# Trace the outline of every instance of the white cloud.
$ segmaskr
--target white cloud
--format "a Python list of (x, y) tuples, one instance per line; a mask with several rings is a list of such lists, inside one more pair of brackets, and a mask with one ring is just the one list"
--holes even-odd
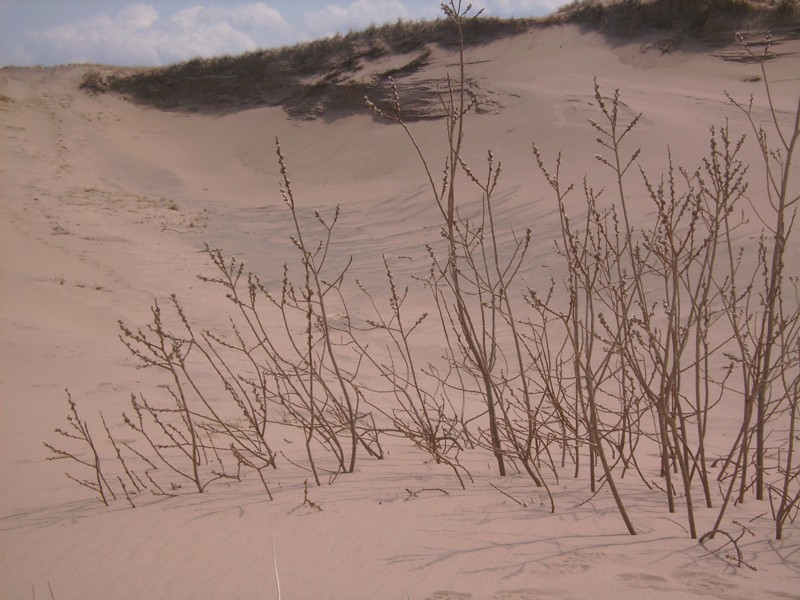
[[(381, 24), (398, 20), (431, 19), (442, 16), (438, 3), (414, 3), (412, 8), (409, 3), (399, 0), (353, 0), (349, 2), (327, 4), (319, 10), (307, 11), (303, 14), (304, 31), (301, 36), (306, 40), (365, 28), (372, 24)], [(503, 17), (541, 15), (549, 14), (561, 6), (568, 4), (570, 0), (462, 0), (462, 8), (466, 8), (468, 4), (473, 4), (472, 15), (484, 8), (484, 14)]]
[(277, 24), (288, 27), (288, 25), (278, 11), (261, 2), (247, 5), (236, 8), (231, 11), (231, 22), (235, 27), (257, 29), (270, 30)]
[(484, 9), (486, 14), (503, 17), (542, 16), (553, 12), (562, 6), (568, 4), (570, 0), (471, 0), (471, 2), (476, 9)]
[(135, 30), (146, 30), (154, 24), (158, 19), (158, 13), (154, 7), (146, 4), (132, 4), (125, 7), (119, 14), (115, 20), (120, 26)]
[(188, 59), (197, 56), (209, 56), (240, 53), (262, 47), (289, 43), (293, 34), (292, 28), (279, 12), (261, 1), (251, 4), (223, 8), (195, 6), (181, 10), (170, 15), (161, 15), (152, 4), (129, 4), (114, 16), (102, 15), (61, 26), (40, 30), (29, 34), (28, 42), (18, 55), (32, 57), (38, 63), (98, 62), (125, 65), (159, 65)]
[[(433, 19), (442, 16), (437, 1), (429, 0), (335, 0), (296, 2), (291, 6), (288, 0), (268, 0), (245, 3), (249, 0), (197, 0), (197, 5), (166, 13), (161, 4), (153, 0), (149, 3), (129, 3), (115, 13), (105, 13), (28, 33), (24, 43), (7, 42), (1, 49), (13, 63), (23, 65), (92, 62), (126, 65), (160, 65), (200, 56), (235, 54), (259, 48), (279, 46), (364, 28), (397, 20)], [(463, 0), (464, 6), (471, 1), (476, 9), (485, 8), (486, 14), (504, 17), (547, 14), (566, 4), (567, 0)], [(292, 24), (270, 3), (286, 7), (286, 14), (296, 18)]]
[(307, 39), (330, 36), (336, 33), (343, 33), (363, 29), (373, 24), (382, 24), (400, 19), (407, 20), (426, 18), (435, 18), (438, 14), (438, 6), (432, 3), (432, 7), (410, 9), (400, 0), (356, 0), (343, 5), (337, 4), (326, 5), (323, 9), (316, 11), (308, 11), (303, 14), (303, 21), (305, 29), (303, 37)]

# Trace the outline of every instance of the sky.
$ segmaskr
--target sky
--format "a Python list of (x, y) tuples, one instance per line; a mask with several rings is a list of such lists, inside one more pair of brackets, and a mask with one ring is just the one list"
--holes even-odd
[[(434, 19), (441, 14), (439, 0), (166, 0), (135, 2), (128, 0), (0, 0), (0, 67), (10, 65), (23, 66), (86, 63), (112, 64), (122, 66), (159, 66), (193, 58), (241, 53), (257, 49), (284, 46), (398, 20)], [(542, 16), (553, 12), (569, 0), (470, 0), (476, 9), (483, 8), (486, 14), (504, 17)]]

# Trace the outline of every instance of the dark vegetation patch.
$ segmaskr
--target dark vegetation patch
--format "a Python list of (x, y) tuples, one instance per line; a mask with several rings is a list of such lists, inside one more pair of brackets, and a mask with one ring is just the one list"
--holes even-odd
[[(365, 94), (379, 105), (388, 105), (390, 98), (389, 77), (402, 78), (412, 76), (427, 64), (433, 46), (455, 47), (457, 36), (451, 22), (444, 19), (432, 21), (408, 22), (404, 21), (289, 47), (251, 52), (242, 55), (195, 59), (161, 68), (128, 70), (107, 76), (93, 70), (88, 73), (81, 87), (95, 93), (111, 91), (125, 95), (134, 101), (163, 109), (223, 113), (261, 106), (282, 106), (291, 117), (300, 118), (334, 117), (364, 106)], [(465, 23), (465, 43), (475, 45), (525, 31), (534, 21), (487, 18), (478, 18)], [(408, 120), (436, 117), (439, 103), (437, 88), (432, 81), (413, 81), (403, 85), (409, 99), (405, 103)], [(407, 55), (407, 60), (392, 65), (367, 77), (359, 77), (359, 71), (371, 63), (393, 55)]]

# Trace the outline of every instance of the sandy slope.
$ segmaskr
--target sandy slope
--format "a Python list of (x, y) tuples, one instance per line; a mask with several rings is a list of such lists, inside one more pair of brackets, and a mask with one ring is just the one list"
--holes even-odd
[[(268, 502), (253, 480), (169, 499), (143, 499), (134, 511), (121, 501), (107, 509), (61, 475), (64, 464), (45, 461), (44, 440), (54, 441), (53, 428), (63, 424), (67, 387), (87, 417), (101, 411), (122, 436), (118, 415), (131, 392), (156, 385), (153, 373), (136, 369), (117, 337), (117, 320), (144, 324), (151, 302), (176, 291), (198, 321), (223, 322), (228, 306), (193, 277), (208, 270), (204, 242), (240, 256), (269, 284), (280, 281), (282, 263), (292, 257), (286, 210), (280, 198), (273, 139), (280, 138), (303, 211), (343, 207), (335, 261), (354, 255), (353, 275), (372, 289), (384, 288), (381, 253), (391, 260), (402, 278), (425, 269), (423, 243), (437, 239), (437, 215), (415, 157), (398, 129), (360, 113), (330, 121), (290, 121), (279, 108), (256, 109), (220, 117), (163, 112), (133, 105), (115, 96), (90, 96), (76, 89), (86, 67), (0, 70), (0, 220), (2, 317), (0, 370), (1, 598), (48, 597), (48, 583), (58, 598), (277, 598), (273, 560), (277, 560), (283, 599), (452, 598), (800, 598), (800, 544), (796, 524), (781, 542), (772, 541), (768, 505), (753, 502), (730, 512), (754, 531), (741, 541), (746, 560), (758, 569), (739, 568), (689, 539), (658, 498), (630, 483), (631, 512), (642, 534), (627, 537), (607, 494), (588, 500), (585, 483), (564, 479), (555, 489), (558, 511), (551, 516), (543, 496), (523, 477), (497, 478), (484, 455), (466, 459), (477, 481), (462, 492), (451, 474), (398, 441), (386, 441), (390, 456), (382, 463), (362, 459), (358, 472), (309, 493), (322, 512), (302, 505), (304, 473), (290, 468), (274, 475), (275, 502)], [(534, 242), (522, 281), (529, 285), (559, 273), (551, 251), (558, 221), (551, 196), (536, 170), (529, 146), (534, 139), (550, 160), (562, 150), (569, 178), (597, 171), (592, 129), (593, 76), (609, 92), (619, 86), (631, 114), (646, 113), (633, 141), (644, 148), (643, 167), (662, 170), (666, 144), (678, 162), (693, 166), (706, 149), (708, 126), (729, 119), (734, 129), (744, 131), (742, 117), (725, 101), (724, 90), (741, 99), (755, 92), (759, 114), (764, 115), (761, 85), (749, 81), (757, 67), (721, 58), (704, 49), (663, 54), (641, 41), (613, 46), (602, 38), (567, 27), (535, 32), (470, 50), (467, 68), (493, 103), (487, 113), (470, 118), (465, 156), (476, 165), (490, 146), (504, 163), (498, 214), (503, 228), (533, 226)], [(784, 117), (800, 93), (798, 41), (780, 47), (787, 55), (770, 63), (776, 106)], [(420, 143), (439, 165), (443, 150), (441, 122), (415, 124)], [(441, 76), (453, 67), (453, 57), (436, 50), (424, 76)], [(488, 485), (494, 483), (528, 505), (523, 508)], [(702, 532), (717, 513), (700, 513)]]

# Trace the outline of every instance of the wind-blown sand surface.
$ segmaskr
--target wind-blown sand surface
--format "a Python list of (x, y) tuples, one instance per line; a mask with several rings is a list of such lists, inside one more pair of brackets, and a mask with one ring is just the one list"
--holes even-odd
[[(750, 569), (726, 558), (720, 538), (704, 546), (688, 537), (680, 518), (666, 512), (662, 497), (631, 482), (625, 498), (640, 535), (628, 536), (607, 490), (592, 498), (585, 481), (565, 477), (552, 485), (557, 507), (552, 515), (545, 495), (521, 475), (499, 478), (487, 452), (464, 455), (475, 481), (462, 491), (452, 473), (400, 439), (386, 438), (386, 460), (359, 459), (357, 471), (308, 492), (321, 511), (302, 503), (304, 472), (289, 466), (270, 474), (275, 501), (269, 502), (254, 477), (171, 498), (140, 497), (134, 510), (122, 499), (107, 508), (64, 476), (65, 462), (44, 460), (67, 411), (65, 387), (94, 426), (100, 410), (118, 436), (126, 436), (120, 415), (132, 393), (159, 385), (158, 373), (140, 369), (118, 339), (118, 319), (132, 325), (147, 323), (152, 302), (176, 293), (197, 322), (224, 324), (231, 303), (194, 276), (211, 271), (203, 243), (239, 257), (269, 285), (280, 284), (283, 263), (297, 257), (289, 240), (289, 215), (280, 196), (274, 137), (280, 138), (302, 215), (342, 206), (332, 259), (341, 265), (352, 254), (351, 276), (379, 294), (386, 289), (382, 254), (405, 284), (428, 268), (424, 243), (439, 238), (439, 217), (418, 161), (399, 127), (377, 121), (367, 111), (314, 120), (291, 119), (277, 106), (221, 115), (160, 111), (111, 95), (92, 95), (77, 89), (88, 66), (0, 70), (0, 221), (2, 313), (0, 375), (0, 598), (49, 598), (48, 584), (57, 599), (148, 599), (277, 598), (276, 569), (284, 599), (335, 599), (800, 598), (800, 534), (795, 523), (775, 542), (769, 504), (752, 500), (730, 509), (726, 522), (734, 535), (738, 519), (751, 530), (739, 543)], [(729, 121), (733, 131), (746, 132), (743, 116), (725, 98), (724, 91), (741, 100), (755, 93), (758, 115), (767, 116), (756, 64), (725, 59), (742, 55), (735, 46), (711, 49), (689, 43), (666, 55), (644, 41), (616, 42), (566, 25), (534, 31), (467, 50), (467, 68), (488, 101), (485, 112), (468, 116), (465, 157), (478, 165), (490, 147), (504, 165), (497, 198), (501, 230), (533, 228), (533, 241), (520, 284), (539, 285), (562, 272), (552, 249), (559, 230), (555, 201), (537, 169), (530, 147), (534, 140), (550, 162), (562, 151), (566, 178), (578, 182), (584, 173), (601, 173), (592, 127), (595, 76), (607, 95), (618, 87), (631, 114), (645, 113), (630, 143), (643, 147), (641, 165), (654, 174), (665, 170), (667, 145), (676, 162), (693, 168), (707, 149), (708, 127)], [(775, 104), (781, 119), (792, 113), (800, 90), (800, 41), (781, 43), (778, 57), (768, 64)], [(439, 169), (445, 147), (442, 121), (421, 121), (411, 127)], [(456, 54), (435, 48), (423, 76), (435, 79), (455, 70)], [(709, 433), (714, 452), (724, 453), (730, 444), (730, 430)], [(710, 530), (717, 510), (698, 509), (699, 531)], [(425, 293), (413, 293), (408, 313), (427, 311)], [(435, 356), (439, 340), (424, 340), (423, 351)], [(524, 507), (492, 488), (491, 483), (525, 503)], [(638, 218), (645, 218), (651, 208), (641, 200)], [(793, 248), (788, 269), (800, 273)], [(753, 222), (747, 232), (755, 240), (761, 227)], [(754, 145), (746, 154), (757, 164)], [(353, 314), (366, 314), (354, 301)]]

